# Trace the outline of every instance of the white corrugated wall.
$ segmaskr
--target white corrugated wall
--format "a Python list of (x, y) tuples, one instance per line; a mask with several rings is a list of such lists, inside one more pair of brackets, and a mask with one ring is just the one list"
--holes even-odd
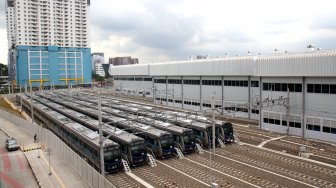
[(146, 64), (119, 66), (111, 67), (111, 75), (138, 75), (161, 76), (222, 76), (220, 75), (229, 76), (244, 76), (248, 75), (255, 76), (275, 76), (284, 77), (288, 76), (292, 77), (301, 76), (312, 77), (310, 76), (331, 77), (336, 76), (336, 51), (313, 51), (315, 52), (293, 53), (276, 54), (257, 56), (235, 57), (200, 60), (196, 60), (173, 62)]

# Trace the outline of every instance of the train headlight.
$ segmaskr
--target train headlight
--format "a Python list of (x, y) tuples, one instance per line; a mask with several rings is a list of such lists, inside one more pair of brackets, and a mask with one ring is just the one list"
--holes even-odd
[(143, 155), (144, 155), (144, 153), (140, 154)]
[(172, 146), (169, 147), (172, 148)]
[(118, 161), (118, 159), (115, 159), (115, 161)]

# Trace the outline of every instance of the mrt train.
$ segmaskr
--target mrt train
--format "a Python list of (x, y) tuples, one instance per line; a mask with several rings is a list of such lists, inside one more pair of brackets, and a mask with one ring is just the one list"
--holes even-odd
[[(121, 146), (121, 150), (123, 159), (127, 161), (130, 166), (140, 166), (146, 163), (147, 155), (145, 140), (135, 135), (129, 133), (120, 129), (107, 124), (103, 122), (102, 128), (103, 126), (103, 133), (105, 136), (109, 136), (112, 140), (116, 142)], [(95, 131), (99, 131), (99, 121), (92, 118), (74, 110), (69, 109), (59, 104), (52, 102), (52, 100), (57, 100), (60, 102), (65, 102), (60, 99), (54, 99), (56, 98), (51, 99), (48, 95), (42, 95), (36, 94), (40, 96), (33, 99), (37, 101), (60, 113), (85, 126)]]
[[(44, 105), (39, 103), (33, 102), (33, 106), (34, 114), (37, 118), (46, 124), (49, 129), (53, 132), (60, 138), (69, 146), (88, 161), (95, 169), (100, 170), (100, 160), (102, 156), (100, 156), (100, 151), (98, 134), (82, 125), (73, 121), (67, 117), (51, 109)], [(106, 139), (103, 146), (104, 156), (104, 168), (106, 173), (110, 173), (115, 172), (119, 170), (121, 166), (121, 149), (119, 144), (109, 139)], [(21, 95), (17, 95), (18, 102), (22, 96), (22, 106), (28, 110), (31, 110), (31, 104), (28, 97)]]
[[(174, 156), (176, 152), (174, 148), (175, 144), (174, 138), (172, 134), (166, 131), (160, 130), (156, 128), (124, 118), (120, 117), (104, 112), (102, 112), (102, 120), (113, 126), (117, 127), (124, 130), (137, 135), (144, 139), (147, 146), (148, 151), (150, 151), (155, 157), (164, 158), (170, 158)], [(53, 101), (66, 107), (77, 111), (94, 118), (98, 118), (98, 111), (95, 105), (93, 107), (91, 103), (83, 101), (75, 100), (70, 101), (65, 97), (60, 96), (62, 95), (57, 95), (53, 94), (54, 96), (49, 98)], [(61, 103), (60, 99), (66, 100)]]

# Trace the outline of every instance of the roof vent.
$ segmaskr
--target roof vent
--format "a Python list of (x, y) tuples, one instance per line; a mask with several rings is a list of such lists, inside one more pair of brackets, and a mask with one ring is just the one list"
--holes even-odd
[(248, 51), (248, 55), (251, 55), (253, 53), (250, 51)]
[(225, 57), (229, 57), (229, 53), (225, 53)]
[(315, 49), (315, 45), (313, 44), (309, 44), (307, 47), (309, 51), (314, 51)]
[(275, 53), (278, 54), (279, 52), (279, 50), (278, 49), (274, 49)]

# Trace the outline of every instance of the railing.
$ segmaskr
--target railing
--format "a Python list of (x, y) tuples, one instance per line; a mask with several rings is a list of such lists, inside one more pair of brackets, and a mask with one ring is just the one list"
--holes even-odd
[(36, 134), (38, 139), (42, 141), (42, 143), (48, 145), (48, 147), (53, 148), (54, 153), (59, 157), (65, 161), (90, 187), (105, 188), (115, 188), (115, 186), (105, 178), (90, 165), (68, 146), (54, 134), (50, 131), (42, 127), (35, 124), (34, 125), (28, 121), (24, 119), (17, 117), (17, 116), (0, 109), (0, 116), (12, 122), (21, 128), (26, 132), (32, 136)]

